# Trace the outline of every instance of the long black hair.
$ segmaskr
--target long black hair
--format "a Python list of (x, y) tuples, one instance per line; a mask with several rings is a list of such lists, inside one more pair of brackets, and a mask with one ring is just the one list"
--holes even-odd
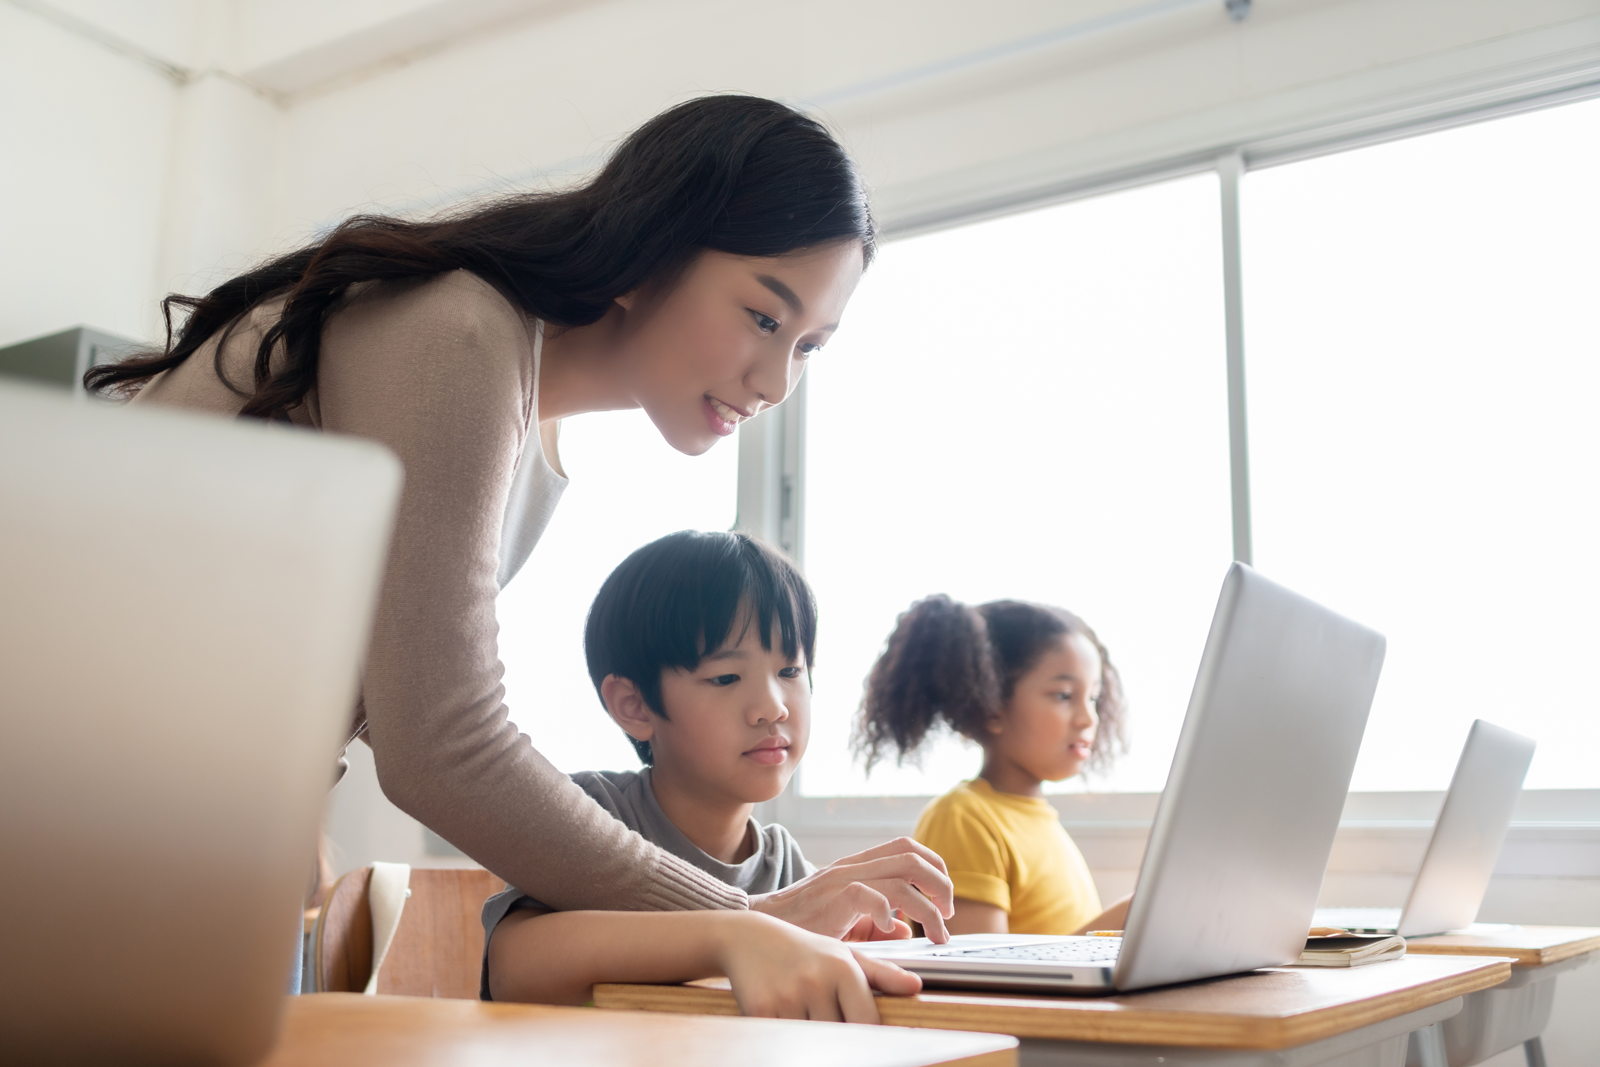
[[(778, 646), (791, 659), (802, 655), (808, 674), (814, 662), (817, 618), (813, 592), (794, 564), (775, 548), (744, 533), (684, 531), (669, 534), (633, 552), (605, 580), (590, 609), (585, 626), (584, 646), (590, 677), (603, 704), (602, 683), (611, 674), (635, 682), (646, 705), (661, 718), (668, 718), (662, 695), (662, 671), (669, 669), (692, 670), (731, 640), (736, 643), (744, 636), (733, 632), (735, 626), (755, 626), (764, 650)], [(654, 761), (649, 743), (629, 738), (644, 765)]]
[(1100, 721), (1087, 765), (1092, 770), (1105, 769), (1124, 746), (1125, 697), (1119, 674), (1099, 637), (1081, 618), (1061, 608), (1013, 600), (994, 601), (972, 607), (938, 594), (914, 603), (901, 617), (868, 676), (853, 743), (868, 769), (892, 747), (900, 760), (917, 751), (934, 728), (941, 724), (980, 744), (986, 737), (985, 720), (998, 713), (1012, 697), (1017, 681), (1031, 670), (1047, 650), (1067, 634), (1081, 635), (1093, 645), (1101, 660), (1101, 691), (1095, 709)]
[[(182, 363), (210, 338), (266, 299), (285, 299), (280, 320), (264, 334), (256, 354), (253, 391), (248, 393), (240, 415), (285, 421), (316, 383), (322, 329), (350, 286), (359, 282), (415, 279), (463, 268), (482, 277), (526, 312), (559, 326), (583, 326), (601, 319), (616, 298), (654, 280), (668, 280), (706, 249), (747, 256), (773, 256), (844, 240), (860, 241), (869, 262), (874, 250), (875, 229), (862, 182), (850, 157), (824, 126), (781, 103), (753, 96), (719, 95), (690, 100), (658, 115), (626, 137), (592, 181), (567, 191), (522, 193), (424, 222), (368, 214), (350, 218), (321, 240), (233, 278), (202, 297), (170, 295), (162, 303), (167, 333), (165, 349), (89, 370), (84, 383), (90, 391), (132, 393), (156, 374)], [(187, 309), (189, 315), (174, 339), (173, 309)], [(282, 351), (278, 369), (272, 367), (274, 349)]]

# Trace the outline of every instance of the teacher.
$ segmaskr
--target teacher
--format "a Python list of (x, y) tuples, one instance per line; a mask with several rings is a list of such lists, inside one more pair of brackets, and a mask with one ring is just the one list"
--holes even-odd
[[(775, 895), (751, 898), (628, 831), (541, 756), (507, 719), (497, 647), (496, 596), (533, 551), (566, 485), (557, 449), (558, 420), (589, 411), (642, 408), (674, 449), (698, 455), (792, 391), (808, 358), (826, 344), (874, 251), (874, 225), (854, 162), (821, 124), (772, 100), (723, 94), (672, 107), (628, 136), (593, 180), (569, 191), (517, 194), (431, 221), (355, 216), (312, 245), (278, 257), (197, 297), (167, 297), (167, 348), (89, 371), (88, 388), (162, 404), (363, 436), (383, 443), (403, 461), (405, 482), (350, 737), (370, 744), (382, 790), (397, 805), (516, 887), (557, 909), (654, 910), (755, 908), (832, 938), (894, 929), (895, 908), (942, 940), (951, 887), (937, 856), (904, 838), (842, 861)], [(173, 310), (189, 313), (174, 337)]]

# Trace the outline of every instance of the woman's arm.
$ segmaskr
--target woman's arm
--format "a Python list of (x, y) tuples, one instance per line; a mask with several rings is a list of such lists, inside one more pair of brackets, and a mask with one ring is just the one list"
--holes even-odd
[(746, 907), (745, 894), (655, 847), (613, 819), (539, 754), (506, 718), (495, 611), (499, 537), (516, 459), (532, 421), (532, 349), (524, 318), (485, 282), (462, 271), (408, 287), (374, 287), (331, 318), (325, 333), (316, 399), (324, 430), (375, 438), (395, 451), (405, 467), (405, 483), (364, 671), (363, 703), (380, 783), (389, 799), (500, 876), (553, 907), (655, 910)]
[(857, 957), (841, 943), (754, 912), (685, 912), (661, 914), (583, 912), (513, 913), (497, 924), (488, 946), (489, 987), (494, 1000), (581, 1005), (591, 1001), (593, 985), (603, 982), (675, 983), (717, 975), (728, 975), (743, 1015), (875, 1023), (879, 1020), (869, 984), (897, 996), (920, 991), (920, 979), (886, 962)]

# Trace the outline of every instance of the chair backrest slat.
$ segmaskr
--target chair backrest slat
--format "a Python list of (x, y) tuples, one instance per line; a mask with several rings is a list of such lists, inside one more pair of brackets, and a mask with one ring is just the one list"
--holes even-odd
[[(476, 1000), (479, 992), (483, 939), (480, 917), (483, 901), (506, 886), (502, 880), (481, 869), (411, 869), (410, 893), (378, 979), (377, 993)], [(372, 950), (371, 912), (368, 897), (370, 867), (345, 874), (330, 892), (314, 934), (314, 958), (318, 991), (361, 991), (370, 973)]]

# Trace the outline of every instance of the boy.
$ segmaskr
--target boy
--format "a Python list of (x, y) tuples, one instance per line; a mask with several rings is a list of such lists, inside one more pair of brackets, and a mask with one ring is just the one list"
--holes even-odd
[[(762, 826), (751, 817), (754, 805), (781, 793), (806, 748), (816, 617), (811, 591), (796, 569), (776, 551), (742, 534), (683, 531), (638, 549), (606, 579), (591, 609), (584, 638), (589, 671), (604, 706), (633, 744), (646, 768), (640, 772), (582, 772), (572, 778), (613, 816), (660, 846), (753, 895), (780, 891), (815, 871), (782, 826)], [(583, 1004), (597, 981), (670, 982), (726, 973), (746, 1014), (801, 1014), (809, 1018), (877, 1020), (867, 981), (888, 992), (913, 992), (921, 984), (908, 973), (854, 957), (843, 944), (755, 912), (600, 913), (554, 911), (513, 888), (490, 899), (484, 907), (486, 942), (482, 996), (487, 999)], [(856, 925), (855, 936), (871, 936), (870, 927), (906, 937), (905, 924), (889, 919), (886, 905)], [(842, 887), (840, 897), (864, 891), (859, 882)]]

